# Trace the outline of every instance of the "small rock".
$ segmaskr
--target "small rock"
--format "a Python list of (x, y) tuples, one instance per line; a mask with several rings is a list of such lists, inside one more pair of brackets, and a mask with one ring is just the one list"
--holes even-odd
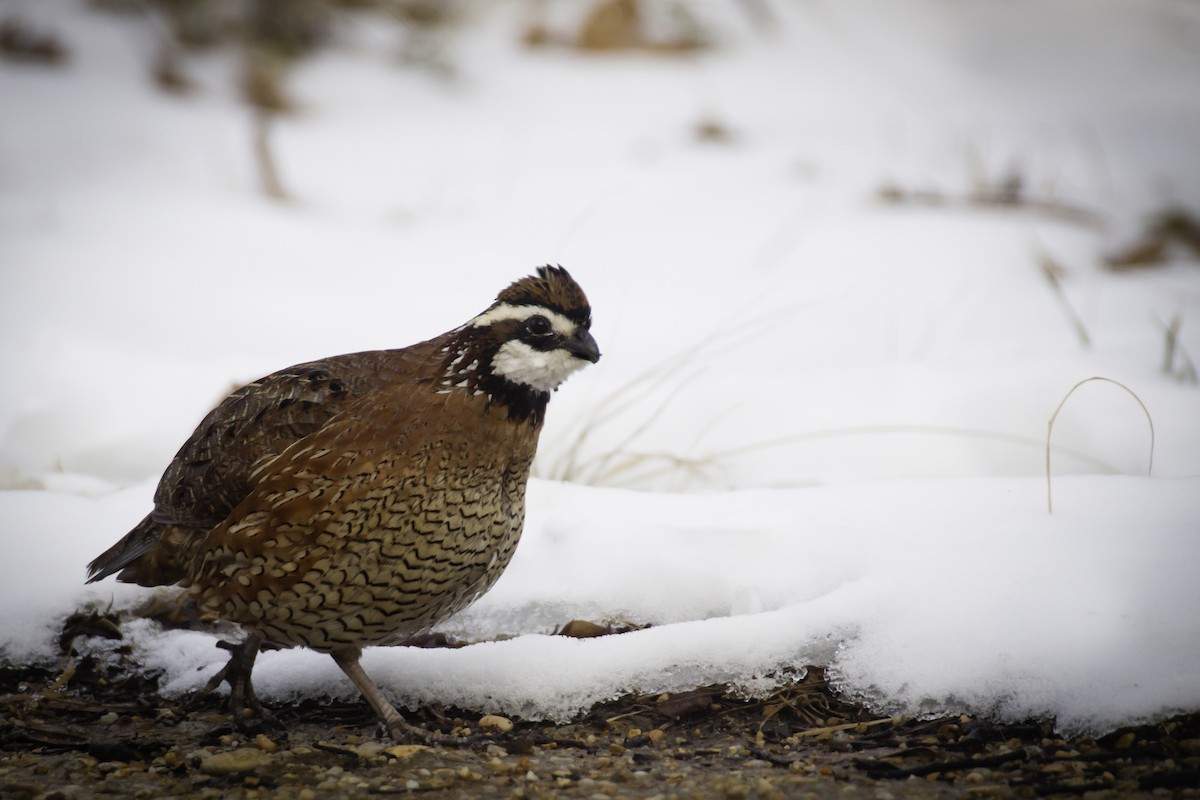
[(385, 749), (380, 752), (391, 756), (399, 760), (405, 760), (430, 749), (426, 746), (422, 745), (397, 745)]
[(356, 744), (349, 748), (353, 752), (361, 758), (372, 758), (380, 755), (384, 751), (385, 746), (378, 742), (367, 742), (360, 744)]
[(269, 755), (256, 747), (246, 747), (240, 749), (212, 754), (202, 759), (199, 766), (200, 771), (208, 775), (219, 776), (229, 775), (254, 770), (264, 766), (272, 760)]
[(725, 797), (729, 800), (744, 800), (749, 794), (749, 787), (743, 784), (733, 782), (729, 782), (724, 788)]
[(279, 749), (279, 744), (275, 742), (264, 734), (260, 733), (256, 735), (254, 740), (255, 746), (264, 752), (269, 753), (273, 753)]
[(55, 788), (40, 796), (38, 800), (75, 800), (81, 796), (81, 791), (80, 787), (72, 785), (68, 785)]
[(102, 724), (109, 725), (115, 723), (119, 719), (119, 715), (114, 712), (109, 712), (99, 717), (98, 722)]
[(1136, 741), (1136, 734), (1132, 731), (1127, 731), (1118, 738), (1115, 744), (1115, 749), (1130, 749)]
[(480, 718), (477, 724), (480, 730), (491, 731), (496, 731), (502, 733), (510, 732), (514, 728), (514, 723), (509, 719), (502, 716), (489, 714)]

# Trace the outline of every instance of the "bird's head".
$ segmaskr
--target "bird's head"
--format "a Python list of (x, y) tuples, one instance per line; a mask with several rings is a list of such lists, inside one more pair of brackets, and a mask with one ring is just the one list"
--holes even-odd
[(530, 401), (543, 407), (549, 394), (572, 374), (587, 364), (597, 362), (601, 356), (598, 347), (590, 332), (591, 308), (583, 291), (566, 270), (559, 266), (542, 266), (533, 275), (522, 278), (501, 291), (492, 305), (456, 331), (455, 344), (449, 349), (444, 385), (487, 394), (514, 407), (523, 407)]

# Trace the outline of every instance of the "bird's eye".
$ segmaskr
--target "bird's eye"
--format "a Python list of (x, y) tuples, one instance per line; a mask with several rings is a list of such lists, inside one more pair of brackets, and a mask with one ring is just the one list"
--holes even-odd
[(552, 329), (550, 321), (545, 317), (541, 315), (536, 315), (529, 318), (526, 324), (527, 329), (532, 333), (536, 335), (545, 335), (550, 333)]

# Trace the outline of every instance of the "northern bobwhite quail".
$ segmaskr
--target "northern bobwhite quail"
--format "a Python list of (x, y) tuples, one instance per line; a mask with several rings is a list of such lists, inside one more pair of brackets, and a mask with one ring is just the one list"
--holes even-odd
[(115, 545), (88, 565), (90, 582), (118, 572), (118, 580), (147, 585), (188, 585), (202, 614), (241, 625), (248, 635), (222, 674), (231, 683), (233, 709), (246, 702), (260, 710), (248, 677), (259, 645), (302, 646), (331, 654), (397, 739), (415, 734), (358, 664), (363, 646), (399, 644), (425, 631), (473, 602), (494, 584), (510, 560), (523, 528), (526, 485), (550, 394), (573, 372), (601, 357), (590, 328), (591, 310), (584, 292), (562, 267), (546, 266), (506, 287), (483, 313), (447, 333), (408, 348), (341, 355), (286, 368), (236, 390), (207, 415), (169, 464), (156, 489), (154, 510)]

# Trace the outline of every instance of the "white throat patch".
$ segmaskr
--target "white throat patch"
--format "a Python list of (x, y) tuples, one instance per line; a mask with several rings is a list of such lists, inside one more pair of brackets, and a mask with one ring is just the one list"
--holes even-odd
[(559, 348), (548, 352), (539, 351), (518, 340), (510, 340), (501, 346), (492, 360), (492, 372), (513, 383), (525, 385), (541, 392), (549, 392), (558, 387), (565, 379), (589, 363)]

